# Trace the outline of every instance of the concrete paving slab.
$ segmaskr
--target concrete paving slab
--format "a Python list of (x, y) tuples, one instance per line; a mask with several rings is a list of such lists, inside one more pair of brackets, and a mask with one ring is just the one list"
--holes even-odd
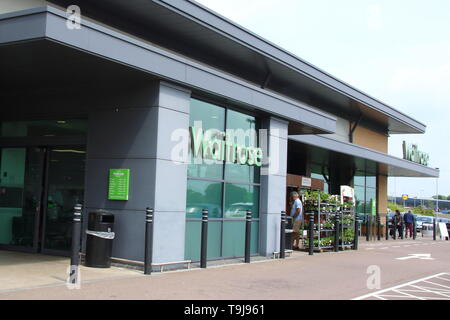
[[(59, 257), (37, 254), (8, 251), (0, 251), (0, 292), (22, 289), (65, 284), (68, 274), (68, 268), (70, 263), (70, 259), (65, 257)], [(80, 272), (81, 274), (81, 281), (90, 281), (104, 279), (109, 279), (134, 276), (142, 274), (137, 271), (123, 268), (113, 267), (105, 269), (97, 268), (90, 268), (81, 266)]]

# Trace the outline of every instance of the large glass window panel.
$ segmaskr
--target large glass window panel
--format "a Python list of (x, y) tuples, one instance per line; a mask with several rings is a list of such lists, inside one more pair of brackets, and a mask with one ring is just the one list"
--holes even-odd
[(39, 207), (42, 187), (44, 155), (44, 150), (40, 148), (2, 148), (0, 151), (0, 244), (32, 248), (34, 244), (35, 232), (35, 224), (36, 214)]
[[(237, 145), (248, 147), (258, 147), (258, 141), (256, 119), (255, 117), (240, 113), (233, 110), (228, 110), (227, 113), (227, 129), (226, 127), (228, 141)], [(259, 167), (255, 166), (250, 166), (246, 164), (242, 165), (237, 163), (225, 163), (225, 179), (232, 181), (240, 181), (250, 183), (259, 183)]]
[(354, 191), (355, 189), (355, 201), (356, 199), (355, 207), (356, 213), (365, 213), (365, 188), (360, 186), (355, 186)]
[(311, 174), (311, 178), (316, 179), (322, 180), (324, 184), (324, 190), (322, 190), (326, 193), (330, 192), (329, 191), (329, 186), (324, 177), (322, 174), (312, 173)]
[[(220, 132), (225, 131), (225, 108), (220, 107), (206, 102), (194, 99), (191, 99), (190, 112), (190, 127), (197, 126), (197, 127), (201, 126), (204, 134), (212, 138)], [(190, 161), (188, 167), (188, 176), (192, 177), (196, 177), (216, 179), (222, 179), (223, 175), (223, 161), (215, 161), (209, 159), (209, 155), (205, 155), (202, 157), (193, 157), (191, 150), (190, 151)]]
[(187, 185), (187, 201), (186, 212), (187, 218), (202, 218), (202, 209), (209, 209), (209, 218), (218, 218), (222, 217), (222, 184), (223, 183), (189, 179)]
[(58, 120), (44, 120), (22, 121), (4, 121), (0, 123), (0, 134), (4, 137), (24, 137), (31, 136), (35, 137), (50, 136), (81, 136), (86, 135), (87, 129), (87, 120), (83, 119), (62, 119)]
[(370, 188), (366, 188), (366, 213), (372, 213), (372, 201), (376, 201), (376, 189)]
[(223, 248), (222, 255), (225, 257), (239, 257), (244, 256), (245, 242), (245, 221), (223, 221)]
[(190, 161), (188, 167), (188, 176), (191, 177), (205, 178), (214, 179), (222, 179), (223, 173), (223, 163), (219, 161), (219, 163), (208, 159), (204, 159), (194, 158), (190, 153)]
[[(201, 232), (201, 221), (191, 221), (187, 220), (186, 223), (185, 248), (185, 259), (189, 260), (196, 261), (200, 260)], [(207, 256), (208, 259), (218, 258), (221, 256), (222, 234), (222, 221), (209, 221), (208, 224)]]
[(259, 187), (255, 186), (226, 183), (225, 186), (225, 204), (224, 208), (225, 212), (224, 218), (245, 218), (247, 210), (252, 210), (252, 217), (255, 218), (259, 217)]
[(366, 176), (366, 187), (372, 188), (376, 188), (376, 176), (371, 175), (367, 175), (369, 176)]
[(225, 179), (229, 181), (243, 182), (248, 183), (259, 183), (260, 167), (247, 165), (247, 164), (243, 165), (235, 163), (226, 163), (225, 168)]
[(365, 186), (365, 172), (361, 171), (356, 171), (354, 178), (354, 185), (357, 186)]
[(190, 108), (190, 126), (193, 127), (195, 122), (201, 122), (202, 128), (203, 130), (216, 129), (220, 131), (224, 131), (225, 121), (225, 108), (217, 106), (213, 104), (199, 100), (195, 99), (191, 99)]

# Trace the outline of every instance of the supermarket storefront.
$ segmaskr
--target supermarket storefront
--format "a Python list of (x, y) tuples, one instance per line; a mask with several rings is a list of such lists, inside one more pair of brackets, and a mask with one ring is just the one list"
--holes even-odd
[[(68, 30), (66, 23), (65, 1), (35, 1), (46, 5), (7, 11), (0, 5), (0, 88), (1, 116), (0, 248), (60, 254), (67, 251), (70, 240), (70, 220), (73, 204), (83, 202), (85, 231), (88, 211), (106, 209), (115, 215), (114, 258), (143, 261), (145, 208), (154, 207), (154, 263), (199, 259), (200, 215), (203, 208), (209, 209), (208, 258), (213, 259), (243, 256), (245, 215), (247, 209), (252, 211), (251, 253), (267, 256), (280, 249), (280, 211), (285, 210), (288, 175), (304, 176), (322, 181), (324, 190), (336, 194), (340, 185), (353, 185), (360, 199), (357, 208), (365, 213), (376, 198), (377, 212), (383, 213), (387, 176), (438, 176), (437, 170), (387, 155), (387, 150), (377, 149), (377, 142), (386, 142), (390, 133), (424, 133), (425, 125), (375, 100), (286, 52), (192, 2), (169, 6), (150, 1), (139, 8), (142, 15), (137, 16), (131, 4), (118, 8), (113, 1), (103, 1), (109, 12), (107, 18), (87, 1), (77, 1), (86, 16), (81, 21), (81, 29)], [(109, 197), (109, 173), (111, 169), (129, 169), (128, 193), (121, 198)], [(132, 31), (147, 25), (144, 33), (138, 36)], [(219, 31), (224, 28), (234, 35), (230, 38)], [(166, 31), (163, 38), (151, 30)], [(359, 133), (354, 140), (347, 137), (351, 132)], [(186, 151), (187, 157), (173, 156)], [(12, 9), (18, 2), (8, 1)], [(202, 22), (206, 15), (210, 20), (208, 24)]]

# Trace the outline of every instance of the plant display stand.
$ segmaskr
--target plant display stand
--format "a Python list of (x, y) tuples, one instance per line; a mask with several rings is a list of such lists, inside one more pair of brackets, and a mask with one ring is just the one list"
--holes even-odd
[[(334, 249), (336, 238), (339, 242), (337, 247), (341, 250), (351, 249), (354, 245), (355, 216), (352, 203), (342, 204), (339, 197), (327, 194), (317, 191), (305, 194), (304, 209), (305, 213), (304, 216), (314, 215), (314, 252), (322, 252)], [(309, 246), (309, 237), (303, 237), (303, 248), (308, 250)], [(309, 221), (305, 221), (303, 230), (309, 230)], [(339, 223), (339, 237), (336, 236), (336, 223)]]

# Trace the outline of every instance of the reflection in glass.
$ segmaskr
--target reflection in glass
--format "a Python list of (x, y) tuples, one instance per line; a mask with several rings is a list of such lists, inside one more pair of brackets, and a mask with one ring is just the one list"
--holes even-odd
[(356, 185), (361, 186), (365, 186), (365, 173), (362, 171), (356, 171), (354, 178), (354, 183), (355, 187)]
[(202, 218), (202, 209), (209, 209), (209, 218), (221, 218), (222, 214), (221, 201), (222, 203), (222, 183), (218, 182), (213, 182), (197, 180), (188, 180), (187, 187), (187, 203), (186, 212), (187, 218)]
[(245, 218), (247, 210), (252, 210), (252, 217), (255, 218), (259, 217), (259, 187), (248, 185), (243, 185), (227, 183), (225, 185), (225, 218)]
[[(225, 108), (220, 107), (206, 102), (194, 99), (191, 99), (190, 114), (190, 127), (201, 125), (205, 135), (212, 134), (218, 131), (225, 131)], [(207, 178), (222, 179), (223, 171), (223, 162), (219, 161), (214, 161), (206, 157), (198, 158), (193, 158), (192, 151), (190, 148), (189, 155), (188, 176), (193, 177)]]
[[(191, 260), (196, 261), (200, 260), (201, 233), (201, 223), (203, 222), (196, 220), (198, 221), (186, 221), (185, 248), (185, 258)], [(222, 227), (222, 221), (209, 221), (208, 224), (207, 256), (207, 258), (217, 258), (221, 256), (221, 249)]]
[(0, 244), (32, 248), (34, 244), (35, 230), (35, 220), (37, 211), (40, 205), (40, 201), (43, 172), (44, 153), (43, 149), (37, 148), (2, 148), (0, 151), (1, 156), (0, 167)]

